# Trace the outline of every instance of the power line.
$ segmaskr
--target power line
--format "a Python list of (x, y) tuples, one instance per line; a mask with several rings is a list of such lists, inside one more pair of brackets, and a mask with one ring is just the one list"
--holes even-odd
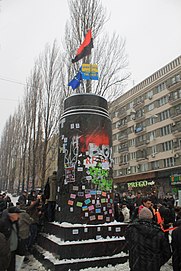
[(5, 81), (12, 83), (21, 85), (25, 86), (27, 85), (21, 82), (16, 81), (12, 79), (7, 79), (0, 76), (0, 80)]
[(13, 101), (17, 102), (19, 100), (14, 99), (4, 98), (0, 98), (0, 102), (1, 100), (4, 101)]

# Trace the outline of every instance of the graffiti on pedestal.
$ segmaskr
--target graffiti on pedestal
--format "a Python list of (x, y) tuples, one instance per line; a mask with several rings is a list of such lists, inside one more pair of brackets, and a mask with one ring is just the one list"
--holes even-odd
[[(63, 147), (65, 176), (64, 185), (69, 185), (69, 198), (67, 203), (69, 207), (69, 212), (74, 212), (75, 208), (80, 208), (82, 219), (88, 219), (92, 221), (96, 220), (110, 222), (113, 215), (112, 185), (112, 148), (110, 147), (109, 136), (103, 131), (84, 135), (75, 135), (69, 138), (63, 138)], [(73, 128), (72, 124), (71, 128)]]

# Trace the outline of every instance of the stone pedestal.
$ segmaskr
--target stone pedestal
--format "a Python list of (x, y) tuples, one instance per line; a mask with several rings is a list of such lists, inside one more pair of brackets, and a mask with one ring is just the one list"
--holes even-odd
[(64, 105), (64, 113), (61, 118), (60, 125), (59, 157), (58, 162), (58, 180), (57, 195), (56, 218), (57, 222), (64, 222), (86, 224), (99, 224), (114, 221), (113, 197), (112, 188), (112, 131), (111, 122), (108, 113), (107, 101), (102, 97), (92, 94), (76, 94), (66, 99)]

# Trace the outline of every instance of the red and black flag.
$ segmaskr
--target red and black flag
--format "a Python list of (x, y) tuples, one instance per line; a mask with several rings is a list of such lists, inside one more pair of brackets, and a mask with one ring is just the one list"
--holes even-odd
[(91, 28), (87, 33), (83, 42), (78, 49), (76, 55), (74, 59), (72, 59), (72, 63), (74, 63), (78, 61), (84, 57), (91, 54), (91, 50), (93, 47), (93, 42)]

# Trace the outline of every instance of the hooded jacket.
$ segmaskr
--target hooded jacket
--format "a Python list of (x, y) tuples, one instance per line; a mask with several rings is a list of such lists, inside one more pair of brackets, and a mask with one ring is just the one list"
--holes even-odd
[(181, 220), (178, 220), (177, 224), (178, 226), (179, 227), (174, 230), (173, 229), (172, 236), (172, 244), (171, 242), (172, 246), (173, 254), (172, 260), (173, 268), (174, 271), (180, 271), (181, 269), (181, 224), (178, 223), (181, 222)]
[(5, 271), (8, 268), (10, 261), (11, 256), (9, 243), (8, 242), (5, 237), (1, 232), (0, 235), (0, 269), (1, 271)]
[(171, 253), (170, 246), (165, 237), (160, 227), (150, 220), (138, 220), (133, 223), (129, 225), (126, 231), (125, 236), (127, 243), (129, 251), (129, 263), (131, 271), (159, 271), (161, 266), (165, 264), (169, 259), (171, 257)]

